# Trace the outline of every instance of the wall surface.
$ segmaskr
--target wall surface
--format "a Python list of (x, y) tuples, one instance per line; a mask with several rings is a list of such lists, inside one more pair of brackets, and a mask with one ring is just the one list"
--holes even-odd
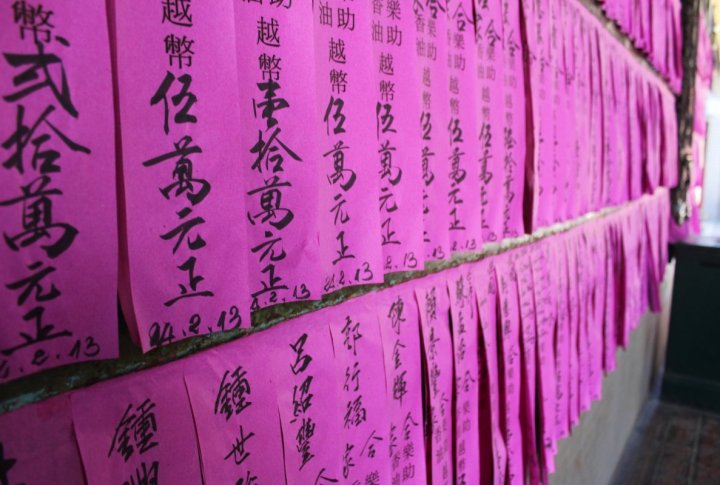
[(551, 477), (552, 485), (603, 485), (611, 483), (614, 472), (621, 459), (624, 447), (631, 435), (636, 421), (649, 396), (658, 394), (664, 364), (674, 268), (674, 263), (669, 265), (662, 288), (663, 314), (647, 313), (632, 335), (628, 349), (619, 351), (617, 355), (617, 370), (604, 378), (602, 399), (594, 403), (590, 411), (585, 413), (570, 437), (560, 443), (556, 463), (556, 472)]

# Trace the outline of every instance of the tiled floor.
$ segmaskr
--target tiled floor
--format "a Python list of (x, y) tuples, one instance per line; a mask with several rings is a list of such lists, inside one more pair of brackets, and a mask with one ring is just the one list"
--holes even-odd
[(624, 451), (623, 459), (615, 473), (613, 484), (618, 485), (705, 485), (720, 484), (720, 415), (711, 414), (680, 406), (653, 401), (646, 406)]

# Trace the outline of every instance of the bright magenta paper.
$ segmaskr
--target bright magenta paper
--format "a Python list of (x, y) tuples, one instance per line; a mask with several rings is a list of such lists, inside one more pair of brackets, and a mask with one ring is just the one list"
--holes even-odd
[(285, 302), (320, 299), (322, 275), (318, 269), (321, 262), (318, 217), (320, 188), (323, 184), (319, 146), (308, 133), (319, 133), (323, 126), (319, 117), (307, 115), (316, 109), (317, 102), (313, 83), (306, 82), (314, 77), (315, 59), (312, 44), (313, 14), (311, 9), (301, 3), (290, 0), (269, 2), (234, 1), (235, 36), (238, 76), (240, 143), (237, 158), (244, 182), (247, 215), (239, 220), (247, 227), (248, 240), (249, 288), (253, 310)]
[(450, 205), (447, 196), (450, 190), (450, 181), (448, 177), (450, 164), (450, 146), (446, 129), (450, 123), (448, 83), (448, 16), (446, 0), (421, 0), (413, 4), (417, 37), (416, 44), (417, 69), (415, 75), (415, 81), (421, 88), (419, 103), (421, 108), (419, 124), (421, 129), (421, 147), (417, 157), (422, 169), (423, 220), (425, 251), (426, 261), (438, 260), (450, 257)]
[(501, 423), (505, 418), (500, 414), (504, 412), (504, 400), (500, 392), (500, 379), (498, 365), (498, 331), (499, 327), (498, 312), (499, 296), (494, 264), (492, 260), (486, 260), (473, 267), (473, 273), (479, 310), (480, 327), (482, 334), (482, 341), (484, 358), (483, 363), (487, 373), (487, 393), (489, 413), (489, 431), (481, 432), (481, 453), (485, 464), (487, 455), (491, 453), (492, 473), (492, 483), (486, 480), (489, 473), (482, 476), (482, 484), (491, 483), (495, 485), (504, 485), (505, 481), (507, 465), (507, 452)]
[(338, 416), (335, 426), (342, 439), (339, 451), (342, 457), (342, 479), (348, 483), (390, 483), (390, 457), (384, 452), (389, 439), (388, 432), (390, 424), (387, 408), (387, 390), (383, 376), (384, 372), (383, 355), (379, 323), (373, 305), (374, 301), (370, 296), (350, 301), (328, 312), (327, 320), (332, 338), (336, 373)]
[(529, 475), (532, 483), (538, 483), (540, 470), (539, 466), (537, 444), (536, 418), (537, 412), (538, 403), (537, 398), (538, 377), (537, 358), (537, 322), (531, 254), (528, 247), (518, 250), (514, 263), (514, 268), (517, 275), (517, 286), (520, 316), (520, 334), (522, 358), (521, 420), (523, 428), (523, 449), (526, 456)]
[(122, 223), (121, 300), (134, 337), (140, 342), (144, 351), (192, 336), (225, 331), (250, 325), (248, 313), (246, 212), (244, 208), (238, 89), (235, 55), (235, 36), (232, 1), (182, 3), (186, 8), (175, 7), (173, 2), (138, 3), (118, 0), (113, 5), (118, 79), (122, 161), (124, 212)]
[(479, 403), (480, 374), (479, 369), (479, 325), (477, 301), (474, 289), (474, 280), (468, 267), (464, 266), (448, 273), (447, 282), (450, 298), (454, 364), (455, 368), (455, 407), (454, 411), (455, 427), (455, 475), (457, 483), (480, 483), (481, 473), (490, 474), (492, 470), (481, 470), (480, 439), (481, 433), (490, 432), (480, 428)]
[(421, 150), (420, 114), (419, 95), (420, 87), (414, 75), (417, 71), (415, 16), (408, 1), (373, 2), (372, 29), (367, 34), (372, 37), (373, 53), (373, 68), (376, 72), (374, 88), (375, 112), (374, 138), (376, 151), (373, 171), (377, 170), (380, 177), (379, 202), (383, 269), (385, 273), (423, 269), (425, 257), (423, 237), (422, 191), (420, 185), (422, 177), (422, 167), (417, 158)]
[(112, 83), (105, 3), (85, 0), (74, 2), (52, 0), (43, 2), (6, 2), (0, 11), (0, 135), (0, 233), (0, 305), (3, 309), (0, 323), (0, 384), (38, 371), (78, 361), (113, 358), (118, 356), (117, 317), (117, 215), (115, 193), (115, 144)]
[(504, 72), (503, 109), (504, 121), (502, 142), (503, 146), (503, 185), (504, 189), (503, 206), (503, 237), (516, 237), (524, 234), (523, 209), (523, 194), (525, 182), (525, 167), (527, 142), (526, 135), (525, 90), (524, 60), (525, 50), (521, 37), (520, 6), (518, 0), (502, 0), (503, 18), (503, 40), (504, 60), (506, 68)]
[(511, 254), (505, 253), (495, 258), (496, 276), (498, 281), (499, 299), (500, 334), (498, 339), (501, 344), (501, 351), (498, 356), (500, 381), (500, 395), (503, 401), (502, 410), (503, 416), (501, 420), (507, 451), (507, 479), (510, 484), (519, 484), (524, 482), (525, 471), (523, 455), (523, 433), (521, 423), (522, 350), (520, 346), (520, 317), (517, 282), (517, 276), (510, 258)]
[(477, 64), (477, 81), (476, 92), (479, 114), (479, 151), (478, 156), (480, 183), (480, 198), (483, 242), (496, 242), (503, 238), (503, 211), (498, 210), (498, 204), (502, 204), (504, 193), (504, 162), (505, 152), (503, 139), (504, 123), (504, 104), (498, 101), (497, 93), (503, 93), (503, 87), (505, 70), (504, 31), (502, 5), (498, 2), (490, 2), (475, 0), (474, 8), (475, 16), (475, 40)]
[(279, 413), (271, 367), (267, 365), (266, 357), (276, 350), (275, 343), (264, 332), (237, 340), (207, 352), (196, 355), (184, 363), (184, 378), (192, 409), (202, 462), (202, 471), (205, 483), (281, 483), (285, 481), (282, 441)]
[(427, 385), (426, 417), (429, 421), (429, 429), (427, 457), (430, 477), (433, 484), (449, 485), (454, 483), (453, 448), (453, 392), (455, 377), (453, 373), (452, 338), (450, 332), (450, 305), (446, 283), (443, 278), (436, 275), (417, 282), (415, 293), (419, 307), (422, 338), (425, 359), (424, 363), (428, 378)]
[(426, 478), (425, 447), (423, 432), (422, 369), (419, 315), (411, 284), (407, 284), (378, 293), (376, 303), (383, 346), (387, 410), (390, 422), (386, 447), (391, 463), (391, 483), (412, 482)]
[(340, 425), (343, 416), (339, 412), (338, 404), (341, 400), (342, 380), (333, 353), (333, 344), (328, 323), (333, 316), (332, 309), (326, 309), (275, 326), (265, 331), (268, 340), (273, 346), (273, 351), (267, 353), (267, 362), (275, 384), (280, 425), (282, 430), (286, 480), (289, 485), (302, 485), (311, 484), (326, 485), (342, 481), (344, 443)]
[(478, 136), (477, 69), (477, 59), (473, 48), (475, 36), (473, 17), (473, 0), (447, 0), (448, 20), (449, 113), (448, 136), (450, 146), (448, 173), (450, 184), (447, 196), (449, 203), (449, 223), (451, 252), (464, 252), (479, 251), (482, 239), (482, 220), (478, 182), (480, 175), (480, 165), (478, 161), (480, 149), (480, 140)]
[(320, 171), (322, 182), (320, 209), (320, 242), (323, 260), (323, 292), (329, 293), (347, 286), (383, 282), (380, 216), (378, 204), (380, 178), (377, 169), (377, 146), (370, 141), (376, 128), (375, 104), (368, 101), (375, 98), (375, 71), (370, 68), (373, 64), (373, 49), (369, 36), (372, 13), (371, 4), (341, 0), (313, 1), (315, 56), (315, 78), (317, 89), (317, 107), (313, 113), (322, 124), (318, 133), (306, 133), (320, 148)]
[(88, 485), (116, 483), (197, 483), (201, 481), (200, 462), (192, 413), (183, 379), (181, 363), (175, 363), (104, 382), (71, 394), (73, 420)]

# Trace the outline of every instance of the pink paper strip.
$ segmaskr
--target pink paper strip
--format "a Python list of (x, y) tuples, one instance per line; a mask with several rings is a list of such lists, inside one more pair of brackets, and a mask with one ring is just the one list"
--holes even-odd
[(531, 257), (527, 247), (516, 252), (513, 263), (515, 272), (517, 276), (517, 285), (520, 319), (521, 369), (521, 420), (523, 432), (523, 448), (530, 481), (537, 484), (540, 480), (540, 464), (538, 460), (537, 433), (536, 427), (537, 417), (537, 390), (538, 384), (537, 373), (537, 320)]
[(321, 299), (321, 274), (306, 272), (308, 267), (319, 268), (321, 259), (320, 255), (318, 218), (321, 172), (319, 147), (307, 133), (319, 133), (323, 127), (318, 117), (307, 117), (316, 109), (317, 103), (314, 85), (299, 81), (313, 79), (315, 60), (312, 45), (313, 11), (289, 0), (271, 2), (234, 2), (235, 40), (238, 72), (239, 114), (242, 120), (240, 135), (240, 166), (245, 183), (246, 225), (248, 234), (249, 288), (253, 310), (290, 301)]
[(133, 335), (144, 351), (195, 335), (226, 331), (249, 325), (247, 280), (247, 239), (243, 221), (247, 220), (242, 193), (241, 165), (237, 158), (241, 152), (237, 70), (234, 55), (226, 55), (235, 50), (232, 0), (223, 0), (212, 4), (194, 3), (185, 10), (158, 3), (112, 2), (115, 24), (122, 158), (124, 216), (121, 227), (124, 245), (121, 264), (121, 302)]
[(390, 422), (388, 435), (387, 448), (391, 463), (391, 483), (411, 482), (426, 479), (425, 447), (423, 432), (422, 370), (419, 316), (411, 285), (403, 285), (377, 294), (377, 310), (383, 346), (385, 381), (388, 396), (386, 412)]
[(320, 147), (323, 187), (321, 198), (320, 242), (324, 263), (324, 292), (329, 293), (347, 286), (383, 282), (380, 213), (378, 209), (379, 175), (376, 170), (367, 168), (378, 158), (376, 144), (369, 142), (376, 127), (375, 105), (367, 101), (375, 98), (375, 70), (368, 71), (369, 66), (373, 66), (373, 48), (367, 34), (371, 31), (372, 15), (370, 3), (354, 3), (341, 0), (313, 1), (315, 56), (315, 77), (317, 89), (317, 104), (316, 115), (323, 125), (316, 140)]
[(590, 394), (593, 401), (601, 399), (602, 387), (604, 351), (604, 329), (610, 322), (605, 320), (606, 290), (606, 254), (605, 229), (601, 223), (586, 228), (589, 240), (590, 257), (593, 262), (593, 270), (590, 276), (592, 280), (592, 285), (590, 305), (591, 313), (589, 323), (589, 343), (592, 353), (592, 360), (590, 370)]
[(462, 267), (450, 272), (447, 280), (450, 298), (454, 364), (455, 370), (455, 475), (457, 483), (480, 484), (481, 475), (492, 475), (492, 468), (487, 470), (482, 469), (480, 457), (480, 435), (489, 431), (481, 428), (479, 413), (479, 389), (480, 385), (478, 335), (478, 311), (473, 279), (469, 268)]
[(373, 2), (372, 31), (367, 32), (373, 40), (373, 65), (377, 72), (374, 92), (375, 106), (375, 129), (377, 170), (380, 175), (380, 187), (379, 202), (383, 269), (385, 273), (423, 269), (425, 254), (423, 235), (422, 192), (418, 186), (422, 177), (422, 168), (416, 157), (421, 151), (419, 87), (414, 74), (418, 69), (418, 61), (414, 51), (416, 44), (415, 18), (408, 2)]
[(524, 483), (525, 469), (523, 450), (523, 433), (521, 420), (522, 374), (522, 358), (520, 345), (520, 317), (517, 278), (509, 253), (505, 253), (496, 258), (496, 273), (499, 290), (499, 310), (501, 334), (499, 338), (501, 345), (501, 352), (498, 358), (500, 365), (500, 393), (504, 401), (501, 421), (507, 450), (508, 467), (507, 472), (507, 481), (511, 484)]
[(576, 282), (577, 306), (577, 353), (578, 375), (578, 399), (579, 413), (581, 414), (589, 409), (591, 404), (589, 384), (590, 363), (592, 359), (592, 348), (588, 345), (589, 323), (591, 308), (591, 303), (589, 299), (591, 279), (596, 271), (592, 265), (593, 260), (588, 257), (587, 250), (587, 243), (584, 232), (584, 226), (573, 231), (570, 241), (575, 251), (576, 268)]
[(554, 470), (554, 455), (557, 445), (559, 421), (557, 417), (559, 401), (557, 391), (558, 381), (554, 346), (557, 312), (556, 302), (557, 296), (550, 272), (548, 259), (549, 243), (540, 243), (531, 252), (534, 296), (536, 307), (537, 325), (537, 353), (541, 423), (541, 438), (543, 463), (545, 472), (551, 474)]
[(608, 372), (614, 370), (615, 364), (616, 338), (616, 314), (617, 310), (615, 301), (616, 289), (615, 254), (615, 247), (611, 221), (605, 221), (602, 225), (603, 238), (606, 249), (604, 261), (605, 288), (604, 311), (603, 315), (605, 323), (603, 330), (603, 344), (604, 348), (603, 357), (603, 371)]
[(0, 49), (2, 53), (0, 81), (0, 196), (0, 304), (4, 311), (0, 321), (0, 384), (45, 369), (74, 362), (117, 357), (117, 224), (116, 215), (112, 87), (105, 4), (91, 1), (67, 2), (52, 0), (43, 2), (7, 2), (0, 13)]
[(0, 416), (0, 461), (2, 465), (0, 479), (7, 484), (55, 484), (80, 485), (85, 483), (80, 456), (73, 429), (69, 395), (65, 394), (39, 403), (26, 406), (18, 410)]
[(505, 150), (503, 144), (504, 108), (501, 103), (493, 102), (493, 93), (503, 93), (505, 67), (504, 38), (502, 5), (498, 2), (487, 2), (476, 0), (474, 5), (475, 17), (475, 43), (477, 51), (477, 88), (475, 92), (478, 100), (480, 117), (479, 124), (479, 148), (478, 159), (480, 166), (480, 196), (482, 228), (482, 240), (489, 242), (496, 242), (503, 238), (503, 212), (497, 209), (498, 201), (502, 201), (504, 196), (504, 162)]
[(327, 315), (335, 358), (335, 368), (338, 372), (337, 391), (338, 419), (335, 424), (335, 429), (340, 431), (342, 441), (340, 451), (342, 458), (342, 477), (346, 483), (390, 483), (391, 465), (389, 457), (384, 451), (389, 439), (390, 420), (387, 411), (387, 390), (383, 379), (384, 367), (379, 323), (374, 309), (375, 301), (367, 297), (347, 302)]
[(200, 463), (192, 414), (182, 375), (182, 364), (172, 364), (99, 384), (73, 393), (71, 397), (73, 420), (88, 485), (115, 483), (180, 483), (201, 481)]
[[(450, 185), (447, 196), (449, 201), (450, 240), (452, 252), (457, 253), (479, 251), (482, 239), (482, 220), (480, 200), (480, 192), (477, 188), (477, 182), (480, 176), (480, 166), (477, 162), (480, 149), (480, 140), (476, 135), (478, 131), (478, 120), (477, 83), (477, 61), (474, 43), (473, 0), (447, 0), (448, 26), (449, 102), (449, 111), (450, 115), (448, 129), (450, 148), (448, 174)], [(464, 93), (474, 94), (469, 96)]]
[(528, 146), (532, 153), (532, 207), (531, 224), (533, 230), (549, 225), (554, 219), (553, 189), (554, 185), (553, 174), (554, 141), (552, 135), (553, 113), (553, 100), (552, 63), (549, 30), (550, 13), (548, 0), (527, 0), (522, 2), (527, 52), (530, 61), (529, 94), (532, 116), (527, 122), (532, 128), (532, 138)]
[(453, 390), (455, 379), (453, 371), (452, 342), (450, 331), (450, 304), (445, 281), (439, 277), (431, 277), (418, 282), (415, 291), (419, 309), (422, 339), (425, 358), (425, 372), (428, 377), (426, 392), (426, 414), (429, 444), (426, 450), (429, 469), (428, 477), (433, 484), (443, 484), (448, 485), (454, 483), (453, 448), (454, 437), (453, 432)]
[[(481, 422), (488, 423), (485, 429), (481, 428), (481, 454), (483, 458), (482, 464), (489, 462), (492, 466), (492, 475), (483, 473), (481, 484), (491, 483), (495, 485), (504, 485), (505, 481), (507, 465), (507, 451), (503, 434), (504, 410), (504, 402), (503, 397), (500, 393), (500, 378), (498, 367), (498, 307), (499, 300), (497, 283), (494, 264), (493, 260), (485, 260), (472, 268), (479, 310), (480, 325), (482, 336), (482, 361), (487, 377), (487, 390), (483, 392), (483, 396), (487, 398), (487, 402), (481, 401), (481, 410), (488, 408), (485, 412), (489, 415), (489, 420), (481, 415)], [(487, 480), (488, 476), (492, 476), (492, 481)], [(490, 460), (486, 459), (489, 452)]]
[(267, 365), (266, 357), (278, 349), (265, 332), (230, 343), (211, 351), (196, 355), (184, 363), (184, 379), (191, 405), (199, 445), (204, 483), (281, 483), (285, 481), (282, 441), (279, 412), (271, 368)]
[(550, 272), (553, 279), (553, 286), (556, 292), (557, 327), (556, 332), (556, 344), (555, 348), (557, 377), (556, 384), (556, 392), (557, 404), (555, 416), (556, 438), (563, 438), (569, 435), (570, 431), (569, 420), (570, 396), (570, 365), (569, 361), (570, 339), (568, 300), (568, 283), (566, 254), (563, 237), (559, 236), (550, 240), (550, 267), (558, 270)]
[(578, 353), (580, 334), (580, 305), (578, 291), (579, 284), (577, 270), (577, 253), (574, 233), (567, 233), (563, 239), (565, 256), (567, 263), (567, 281), (566, 294), (567, 292), (569, 346), (567, 352), (569, 364), (568, 370), (569, 378), (569, 419), (571, 428), (578, 423), (580, 414), (580, 381), (582, 377)]
[(600, 51), (599, 26), (594, 22), (588, 22), (589, 30), (588, 35), (589, 55), (588, 59), (590, 96), (589, 123), (590, 128), (588, 141), (590, 145), (590, 200), (589, 209), (595, 211), (603, 207), (604, 179), (603, 175), (605, 168), (604, 155), (603, 100), (604, 95), (602, 85)]
[(503, 161), (504, 172), (503, 179), (504, 192), (503, 205), (503, 237), (516, 237), (524, 233), (523, 210), (523, 193), (525, 182), (526, 137), (525, 94), (526, 89), (524, 71), (525, 46), (521, 39), (520, 8), (519, 2), (512, 0), (502, 0), (504, 37), (503, 42), (505, 69), (503, 99), (504, 112), (503, 145), (504, 150)]
[(450, 190), (449, 169), (450, 147), (444, 131), (450, 122), (448, 83), (448, 16), (446, 0), (422, 0), (413, 4), (417, 37), (416, 42), (417, 71), (415, 80), (422, 86), (419, 99), (421, 110), (420, 124), (421, 148), (419, 159), (422, 169), (423, 193), (423, 224), (426, 261), (439, 260), (450, 257), (450, 206), (447, 196)]
[(276, 326), (265, 331), (275, 350), (270, 355), (269, 365), (275, 384), (283, 441), (286, 483), (293, 485), (304, 485), (310, 483), (321, 485), (328, 485), (342, 480), (343, 437), (339, 430), (338, 424), (342, 418), (339, 412), (340, 392), (340, 380), (333, 353), (333, 343), (327, 323), (331, 315), (328, 310), (322, 310)]
[(553, 222), (560, 222), (568, 219), (568, 202), (570, 189), (568, 176), (570, 161), (574, 159), (573, 155), (576, 141), (575, 125), (567, 123), (574, 115), (574, 101), (572, 88), (574, 69), (572, 61), (569, 57), (568, 37), (571, 25), (567, 24), (571, 21), (567, 0), (560, 0), (556, 2), (551, 2), (550, 8), (551, 16), (550, 22), (552, 58), (553, 105), (551, 138), (554, 147), (553, 154)]

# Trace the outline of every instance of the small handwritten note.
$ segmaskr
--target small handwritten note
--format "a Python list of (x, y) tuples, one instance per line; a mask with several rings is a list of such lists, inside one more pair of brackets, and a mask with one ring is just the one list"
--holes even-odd
[[(487, 396), (487, 403), (489, 419), (483, 422), (489, 422), (489, 431), (481, 432), (481, 451), (483, 459), (483, 464), (488, 462), (492, 464), (492, 482), (488, 482), (485, 478), (490, 475), (483, 473), (482, 483), (492, 483), (496, 485), (504, 485), (507, 469), (507, 454), (502, 423), (505, 419), (504, 412), (504, 400), (500, 393), (499, 357), (498, 342), (498, 311), (499, 297), (494, 262), (490, 259), (483, 261), (472, 268), (479, 310), (480, 327), (482, 336), (483, 363), (487, 374), (487, 392), (482, 394)], [(480, 406), (486, 406), (483, 399)], [(486, 459), (489, 451), (490, 459)]]
[(380, 211), (378, 210), (379, 182), (378, 171), (366, 169), (372, 161), (377, 159), (377, 146), (368, 139), (371, 131), (376, 125), (375, 105), (367, 99), (375, 99), (374, 70), (368, 73), (369, 66), (373, 65), (373, 48), (367, 36), (372, 24), (371, 3), (349, 2), (342, 0), (313, 1), (315, 58), (316, 62), (317, 107), (314, 112), (322, 123), (317, 141), (320, 146), (320, 162), (322, 178), (320, 242), (324, 261), (324, 294), (349, 286), (383, 282)]
[(447, 0), (448, 29), (449, 117), (448, 131), (450, 150), (448, 159), (450, 187), (447, 196), (449, 203), (449, 224), (451, 251), (457, 253), (480, 250), (482, 238), (482, 218), (480, 206), (480, 192), (477, 188), (477, 182), (480, 177), (480, 165), (475, 157), (480, 151), (480, 140), (478, 136), (478, 104), (476, 95), (464, 95), (464, 93), (477, 94), (477, 58), (473, 49), (475, 37), (472, 0)]
[(115, 195), (115, 171), (113, 98), (105, 3), (86, 0), (71, 2), (50, 0), (5, 2), (0, 10), (0, 205), (0, 305), (4, 310), (0, 322), (0, 384), (42, 370), (79, 361), (113, 358), (118, 356), (117, 315), (117, 215)]
[(339, 398), (336, 403), (339, 407), (338, 418), (334, 428), (341, 430), (342, 443), (339, 450), (342, 456), (342, 478), (348, 483), (390, 483), (390, 458), (385, 452), (389, 440), (388, 431), (390, 423), (386, 410), (386, 388), (384, 380), (377, 377), (384, 374), (382, 343), (378, 318), (371, 305), (375, 301), (370, 298), (361, 298), (346, 303), (328, 314), (335, 358), (335, 367), (339, 373), (337, 381)]
[(504, 119), (502, 143), (503, 147), (503, 230), (502, 237), (516, 237), (524, 233), (523, 212), (523, 193), (525, 181), (524, 163), (527, 149), (526, 132), (526, 119), (525, 110), (520, 108), (526, 106), (524, 64), (525, 48), (521, 39), (520, 8), (519, 2), (515, 0), (502, 0), (503, 22), (503, 57), (506, 68), (504, 72)]
[(197, 355), (185, 362), (184, 377), (192, 409), (202, 461), (202, 470), (205, 483), (281, 483), (285, 481), (281, 430), (273, 377), (265, 359), (275, 348), (263, 333), (224, 345), (214, 350)]
[(483, 241), (496, 242), (503, 238), (503, 211), (496, 210), (495, 203), (504, 200), (504, 163), (505, 153), (503, 133), (505, 125), (503, 104), (497, 102), (492, 93), (504, 93), (505, 58), (504, 45), (504, 28), (502, 4), (498, 2), (488, 2), (481, 0), (474, 0), (474, 17), (477, 72), (477, 83), (476, 92), (479, 114), (478, 138), (479, 144), (478, 156), (480, 183), (480, 198)]
[(244, 151), (240, 143), (239, 95), (235, 57), (235, 35), (232, 0), (222, 0), (214, 3), (192, 2), (113, 2), (120, 125), (122, 136), (122, 179), (124, 213), (121, 227), (124, 247), (121, 257), (121, 302), (132, 333), (144, 351), (197, 335), (227, 331), (250, 325), (248, 312), (246, 212), (244, 208), (242, 168)]
[(425, 367), (428, 378), (427, 389), (426, 415), (428, 420), (429, 436), (428, 464), (430, 468), (429, 475), (433, 484), (454, 484), (453, 447), (453, 390), (455, 383), (453, 372), (452, 338), (450, 332), (450, 304), (446, 282), (440, 277), (430, 278), (418, 283), (415, 293), (419, 307), (422, 339), (425, 358)]
[(426, 478), (425, 447), (423, 433), (422, 369), (419, 315), (411, 284), (407, 284), (381, 292), (377, 296), (377, 310), (384, 353), (387, 412), (389, 416), (389, 427), (387, 448), (391, 463), (391, 483), (412, 482)]
[(449, 103), (447, 85), (448, 79), (448, 67), (446, 61), (448, 54), (448, 16), (446, 0), (421, 0), (413, 3), (413, 11), (415, 16), (417, 69), (415, 80), (421, 86), (420, 103), (421, 151), (417, 154), (422, 167), (423, 219), (425, 251), (426, 260), (431, 261), (444, 259), (450, 256), (449, 214), (450, 210), (447, 195), (450, 190), (450, 181), (446, 174), (447, 161), (450, 155), (450, 147), (443, 133), (444, 128), (449, 124)]
[(338, 424), (342, 418), (339, 412), (341, 382), (333, 353), (333, 342), (327, 323), (333, 315), (326, 309), (283, 323), (265, 331), (268, 341), (273, 343), (269, 364), (275, 385), (280, 424), (282, 430), (286, 480), (288, 484), (304, 485), (309, 483), (323, 485), (338, 483), (342, 480), (342, 462), (344, 446), (342, 433), (338, 432)]
[(112, 380), (75, 392), (71, 396), (73, 421), (88, 484), (129, 483), (166, 483), (201, 482), (201, 474), (193, 417), (182, 375), (181, 363), (176, 363)]
[(317, 103), (314, 83), (303, 82), (314, 78), (315, 58), (312, 48), (298, 49), (307, 44), (313, 27), (313, 11), (289, 0), (267, 1), (234, 1), (235, 37), (238, 73), (239, 113), (242, 120), (239, 159), (243, 176), (247, 217), (242, 218), (248, 229), (249, 288), (252, 310), (286, 302), (320, 299), (322, 275), (316, 271), (308, 272), (306, 268), (319, 268), (321, 259), (319, 241), (319, 197), (322, 181), (318, 174), (321, 169), (319, 147), (307, 133), (319, 133), (323, 126), (318, 118), (307, 114), (314, 111)]
[(374, 68), (377, 74), (375, 78), (375, 129), (377, 170), (380, 176), (379, 202), (383, 269), (385, 273), (423, 269), (425, 257), (423, 235), (422, 192), (419, 186), (422, 176), (422, 168), (417, 158), (421, 150), (419, 87), (416, 76), (418, 60), (415, 54), (416, 42), (415, 17), (409, 3), (396, 0), (372, 1), (372, 28), (369, 33), (372, 39)]
[(478, 347), (479, 337), (479, 325), (477, 301), (474, 288), (474, 280), (469, 269), (466, 267), (450, 272), (447, 281), (450, 299), (455, 377), (455, 408), (454, 412), (455, 426), (455, 475), (457, 483), (480, 483), (481, 473), (490, 474), (492, 470), (482, 470), (480, 458), (480, 437), (482, 432), (480, 427), (479, 404), (480, 392), (479, 351)]
[(520, 312), (518, 306), (518, 299), (517, 276), (510, 258), (511, 254), (505, 253), (496, 258), (495, 265), (499, 291), (499, 312), (501, 333), (499, 337), (501, 344), (498, 360), (500, 369), (500, 394), (502, 398), (502, 423), (507, 452), (507, 480), (511, 483), (522, 483), (525, 471), (523, 453), (523, 438), (521, 422), (521, 410), (522, 362), (520, 336)]

